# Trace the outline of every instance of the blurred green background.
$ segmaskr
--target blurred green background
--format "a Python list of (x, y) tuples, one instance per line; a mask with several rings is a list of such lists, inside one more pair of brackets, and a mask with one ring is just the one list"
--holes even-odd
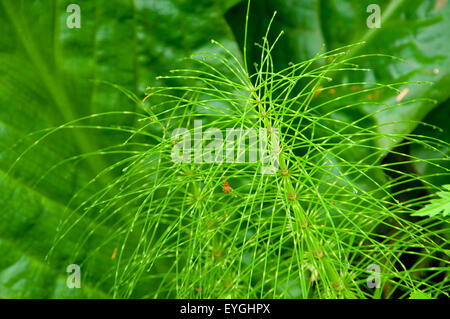
[[(118, 159), (96, 157), (54, 170), (40, 182), (35, 184), (52, 166), (65, 158), (122, 142), (120, 134), (103, 131), (64, 131), (24, 157), (8, 172), (18, 157), (37, 136), (28, 134), (95, 113), (137, 110), (137, 105), (115, 88), (100, 82), (106, 81), (122, 86), (142, 98), (146, 87), (179, 84), (173, 81), (157, 80), (156, 76), (167, 74), (170, 69), (187, 66), (183, 58), (199, 52), (216, 50), (210, 43), (211, 38), (222, 43), (242, 60), (244, 28), (247, 2), (236, 0), (116, 0), (81, 0), (77, 1), (47, 0), (38, 1), (2, 0), (0, 6), (0, 298), (16, 298), (107, 297), (108, 282), (97, 282), (112, 265), (111, 255), (114, 246), (107, 246), (92, 256), (88, 254), (114, 232), (105, 225), (85, 247), (85, 253), (72, 260), (74, 243), (80, 238), (70, 235), (58, 249), (50, 263), (44, 261), (56, 234), (58, 223), (70, 213), (69, 201), (76, 191), (102, 169)], [(270, 35), (273, 40), (281, 30), (285, 31), (273, 54), (276, 66), (281, 69), (289, 63), (313, 57), (322, 47), (327, 50), (364, 40), (368, 43), (353, 54), (379, 53), (392, 55), (406, 59), (408, 64), (384, 58), (363, 61), (361, 67), (371, 68), (374, 72), (363, 74), (343, 74), (338, 81), (369, 81), (381, 83), (408, 81), (431, 81), (431, 85), (412, 85), (406, 99), (431, 98), (437, 102), (420, 101), (383, 113), (371, 119), (377, 125), (399, 121), (404, 121), (397, 126), (380, 126), (380, 131), (425, 134), (438, 137), (449, 142), (450, 89), (450, 5), (444, 0), (368, 0), (259, 0), (252, 3), (249, 28), (248, 63), (258, 61), (260, 53), (252, 43), (260, 41), (275, 9), (278, 13)], [(83, 261), (89, 255), (89, 274), (83, 274), (83, 289), (66, 288), (66, 265)], [(366, 24), (368, 4), (377, 3), (381, 9), (381, 29), (369, 29)], [(81, 28), (68, 28), (66, 22), (70, 14), (65, 10), (73, 2), (81, 7)], [(130, 116), (111, 116), (101, 125), (134, 126), (135, 118)], [(368, 105), (341, 115), (349, 121), (375, 111), (377, 105)], [(425, 158), (437, 155), (417, 147), (410, 150), (411, 154)], [(375, 98), (387, 104), (396, 102), (393, 92)], [(151, 287), (144, 284), (137, 287), (134, 297), (143, 297)], [(423, 120), (441, 127), (442, 132), (416, 123)], [(427, 175), (431, 169), (425, 165), (417, 168), (419, 173)], [(439, 185), (450, 182), (438, 178), (434, 181)], [(384, 148), (393, 147), (384, 142), (379, 141)]]

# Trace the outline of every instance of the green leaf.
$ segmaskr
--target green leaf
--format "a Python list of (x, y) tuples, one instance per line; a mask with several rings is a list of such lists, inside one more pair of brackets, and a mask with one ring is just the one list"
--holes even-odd
[[(103, 179), (92, 180), (99, 172), (127, 156), (123, 154), (77, 157), (63, 165), (55, 166), (72, 157), (123, 143), (125, 136), (118, 131), (98, 130), (62, 130), (29, 149), (44, 132), (32, 133), (46, 128), (58, 126), (80, 117), (103, 112), (110, 113), (100, 118), (88, 118), (83, 124), (92, 126), (117, 126), (136, 129), (140, 126), (135, 116), (110, 112), (133, 112), (139, 107), (116, 87), (104, 85), (105, 80), (143, 98), (147, 87), (186, 84), (175, 79), (157, 78), (172, 69), (190, 66), (191, 62), (181, 59), (206, 51), (224, 55), (223, 50), (211, 48), (210, 39), (218, 40), (240, 59), (242, 55), (224, 14), (240, 0), (211, 0), (187, 1), (183, 0), (85, 1), (80, 2), (82, 29), (68, 29), (66, 23), (68, 2), (60, 0), (48, 1), (2, 0), (0, 4), (0, 161), (0, 278), (0, 298), (100, 298), (113, 296), (114, 273), (118, 271), (115, 255), (127, 237), (127, 247), (136, 247), (136, 243), (143, 240), (136, 231), (132, 234), (122, 226), (130, 222), (115, 218), (99, 221), (100, 208), (85, 214), (77, 207), (101, 189), (125, 174), (115, 169)], [(274, 54), (281, 68), (291, 61), (300, 61), (315, 54), (324, 42), (328, 50), (366, 37), (370, 44), (358, 53), (378, 52), (378, 44), (382, 43), (383, 52), (407, 58), (413, 62), (408, 65), (394, 63), (362, 65), (382, 71), (371, 76), (365, 74), (351, 80), (388, 82), (393, 79), (408, 80), (426, 79), (434, 81), (435, 85), (414, 91), (414, 97), (431, 97), (440, 101), (448, 96), (448, 42), (440, 40), (448, 29), (448, 6), (436, 13), (424, 0), (407, 6), (406, 2), (393, 2), (398, 7), (383, 28), (366, 36), (355, 31), (363, 21), (366, 15), (356, 1), (342, 1), (342, 7), (333, 7), (333, 2), (315, 1), (283, 1), (268, 0), (255, 3), (261, 14), (253, 14), (250, 44), (257, 39), (271, 17), (271, 9), (279, 9), (280, 15), (274, 26), (275, 32), (286, 28), (288, 36), (278, 46)], [(175, 287), (161, 288), (162, 277), (173, 274), (173, 255), (155, 263), (156, 274), (133, 274), (135, 251), (122, 252), (132, 266), (124, 278), (126, 295), (136, 298), (158, 295), (163, 288), (171, 294)], [(414, 107), (397, 113), (386, 111), (385, 117), (371, 119), (377, 124), (383, 124), (387, 120), (420, 119), (433, 107), (423, 102), (414, 102)], [(82, 270), (81, 289), (70, 289), (66, 286), (67, 264), (79, 263)], [(372, 105), (341, 114), (350, 121), (378, 108)], [(290, 273), (279, 277), (291, 296), (299, 296), (299, 289), (291, 286), (291, 279), (298, 276)], [(74, 223), (68, 233), (55, 242), (61, 222)], [(163, 246), (166, 239), (159, 228), (153, 232)], [(337, 30), (326, 18), (330, 14), (343, 30)], [(404, 132), (410, 131), (414, 124), (394, 128)], [(396, 97), (388, 94), (380, 99), (387, 103)], [(237, 27), (236, 37), (242, 40), (243, 27)], [(258, 57), (257, 51), (249, 50), (250, 59)], [(150, 98), (145, 105), (154, 106), (158, 102)], [(163, 210), (161, 225), (169, 221)], [(254, 276), (266, 275), (265, 269)], [(391, 31), (398, 28), (402, 31), (397, 34)], [(229, 11), (236, 13), (240, 5)], [(240, 23), (245, 20), (236, 14)], [(425, 75), (424, 66), (431, 72)], [(76, 193), (76, 200), (69, 202)], [(50, 250), (50, 259), (45, 259)], [(370, 189), (370, 185), (359, 188)]]
[(418, 211), (412, 214), (412, 216), (426, 216), (433, 217), (438, 215), (442, 213), (443, 217), (446, 217), (450, 212), (450, 185), (443, 185), (444, 190), (436, 193), (440, 198), (433, 199), (424, 207)]
[[(28, 134), (96, 113), (135, 110), (137, 105), (117, 89), (100, 83), (105, 80), (143, 97), (147, 86), (167, 85), (164, 79), (157, 80), (156, 76), (167, 74), (172, 68), (182, 68), (190, 64), (181, 60), (193, 54), (209, 50), (211, 38), (219, 40), (238, 55), (238, 47), (223, 15), (237, 0), (221, 1), (200, 0), (190, 3), (180, 0), (142, 1), (83, 1), (79, 3), (81, 10), (81, 29), (69, 29), (66, 25), (68, 1), (19, 1), (5, 0), (0, 3), (0, 119), (0, 250), (2, 254), (0, 265), (0, 298), (72, 298), (109, 296), (109, 290), (115, 280), (99, 281), (116, 265), (111, 256), (124, 237), (117, 236), (110, 240), (117, 231), (117, 220), (101, 225), (91, 216), (78, 224), (58, 245), (48, 262), (44, 259), (54, 245), (58, 225), (71, 216), (74, 207), (109, 181), (96, 182), (82, 192), (76, 202), (69, 204), (69, 199), (103, 169), (123, 158), (123, 156), (93, 156), (69, 162), (55, 168), (55, 165), (73, 156), (124, 142), (124, 135), (106, 130), (68, 130), (59, 132), (30, 150), (16, 162), (19, 157), (42, 134)], [(136, 117), (110, 115), (82, 122), (89, 125), (134, 127)], [(82, 289), (68, 289), (65, 284), (67, 265), (82, 262)], [(132, 295), (137, 298), (146, 295), (153, 286), (144, 278)], [(84, 245), (80, 247), (80, 238), (91, 231), (95, 235)], [(111, 177), (120, 176), (120, 172), (112, 172)], [(129, 236), (132, 243), (136, 236)]]
[[(314, 0), (307, 1), (295, 0), (287, 1), (263, 0), (252, 3), (253, 11), (250, 16), (249, 65), (255, 62), (259, 63), (260, 51), (251, 43), (259, 42), (266, 30), (259, 25), (268, 23), (274, 11), (278, 11), (272, 26), (272, 40), (282, 30), (286, 30), (272, 53), (276, 65), (280, 68), (286, 67), (289, 62), (295, 62), (310, 58), (325, 44), (325, 50), (335, 49), (345, 45), (366, 41), (366, 45), (349, 50), (347, 56), (355, 56), (361, 54), (385, 54), (405, 59), (407, 63), (386, 58), (358, 59), (354, 61), (362, 68), (369, 68), (373, 72), (346, 72), (331, 75), (335, 80), (329, 84), (355, 82), (373, 82), (380, 83), (428, 81), (432, 84), (412, 84), (398, 87), (402, 90), (408, 88), (408, 93), (400, 103), (411, 101), (405, 105), (380, 111), (388, 105), (397, 105), (398, 92), (386, 90), (375, 93), (361, 95), (331, 104), (328, 109), (333, 110), (345, 103), (349, 104), (364, 101), (361, 105), (334, 114), (348, 122), (352, 122), (367, 114), (378, 113), (372, 117), (373, 125), (377, 125), (379, 132), (389, 134), (411, 133), (417, 125), (437, 104), (446, 100), (450, 95), (448, 88), (450, 84), (450, 43), (446, 37), (450, 26), (450, 5), (437, 6), (435, 1), (424, 0), (410, 1), (397, 0), (376, 2), (381, 8), (381, 28), (368, 29), (366, 22), (368, 17), (367, 6), (375, 2), (369, 0), (344, 0), (340, 1)], [(229, 19), (237, 38), (243, 43), (241, 33), (243, 26), (244, 2), (233, 11), (241, 15)], [(325, 101), (337, 95), (351, 92), (351, 88), (338, 90), (331, 95), (325, 88), (319, 96), (319, 101)], [(379, 147), (386, 148), (392, 147), (396, 141), (379, 138), (378, 143)], [(434, 99), (437, 103), (426, 100), (416, 100), (421, 98)]]
[(410, 295), (409, 299), (433, 299), (430, 295), (424, 292), (416, 290), (417, 291), (412, 292)]

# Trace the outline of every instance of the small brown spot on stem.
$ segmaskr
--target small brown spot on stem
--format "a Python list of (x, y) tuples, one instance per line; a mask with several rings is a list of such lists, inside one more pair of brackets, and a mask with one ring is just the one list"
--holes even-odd
[(324, 257), (324, 253), (323, 251), (319, 249), (317, 252), (312, 252), (312, 253), (314, 257), (314, 258), (318, 259), (322, 259)]
[(376, 90), (374, 96), (375, 99), (378, 99), (379, 98), (380, 90)]
[(112, 255), (111, 258), (113, 261), (116, 257), (118, 251), (117, 246), (116, 249), (115, 247)]
[(224, 178), (223, 183), (224, 183), (223, 190), (226, 194), (229, 194), (231, 191), (232, 190), (230, 186), (226, 180)]
[(142, 101), (143, 104), (153, 93), (149, 93), (147, 96), (146, 95)]
[(315, 92), (313, 96), (313, 98), (316, 98), (322, 91), (323, 86), (320, 85)]
[(293, 193), (289, 193), (287, 196), (288, 196), (288, 200), (292, 202), (297, 199), (298, 199), (298, 195), (294, 192)]

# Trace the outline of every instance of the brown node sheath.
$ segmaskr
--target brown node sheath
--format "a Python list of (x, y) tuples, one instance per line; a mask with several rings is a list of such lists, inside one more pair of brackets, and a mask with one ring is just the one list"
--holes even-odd
[(223, 180), (224, 185), (223, 187), (223, 191), (227, 194), (229, 194), (230, 193), (232, 189), (228, 183), (224, 178)]
[(292, 202), (297, 199), (298, 199), (298, 197), (297, 193), (293, 192), (294, 193), (289, 193), (288, 196), (288, 200)]
[(313, 252), (312, 253), (315, 259), (322, 259), (324, 257), (324, 253), (321, 249), (317, 250), (319, 251)]
[(307, 219), (305, 222), (301, 221), (300, 222), (299, 224), (301, 229), (303, 230), (307, 229), (310, 225)]
[(337, 292), (342, 292), (344, 289), (344, 284), (340, 281), (333, 283), (332, 286)]
[(290, 172), (289, 169), (282, 169), (280, 172), (281, 176), (286, 177), (288, 176)]

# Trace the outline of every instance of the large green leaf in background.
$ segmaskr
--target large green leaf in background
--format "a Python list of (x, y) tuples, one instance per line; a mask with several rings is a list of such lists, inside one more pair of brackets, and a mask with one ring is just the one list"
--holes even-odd
[[(116, 243), (103, 243), (114, 232), (107, 224), (101, 227), (74, 261), (72, 255), (79, 239), (74, 233), (61, 244), (49, 264), (43, 260), (50, 249), (59, 223), (71, 213), (67, 204), (72, 195), (101, 169), (116, 159), (93, 158), (54, 170), (35, 188), (34, 183), (53, 165), (70, 156), (121, 142), (121, 134), (79, 131), (63, 132), (23, 158), (8, 176), (7, 171), (25, 147), (26, 143), (15, 144), (29, 133), (45, 128), (56, 126), (81, 116), (107, 111), (132, 111), (137, 107), (117, 90), (90, 80), (104, 80), (120, 85), (142, 97), (146, 86), (165, 85), (164, 81), (154, 78), (181, 64), (179, 60), (194, 53), (212, 49), (208, 40), (217, 39), (239, 56), (238, 42), (242, 45), (243, 25), (246, 2), (225, 13), (240, 1), (201, 0), (197, 1), (165, 0), (77, 1), (81, 8), (82, 29), (67, 29), (66, 24), (66, 7), (73, 1), (25, 1), (3, 0), (0, 5), (0, 175), (0, 297), (107, 297), (112, 283), (98, 281), (113, 264), (111, 257)], [(374, 52), (390, 54), (407, 59), (411, 63), (407, 64), (383, 60), (366, 62), (375, 72), (353, 80), (369, 80), (378, 82), (428, 80), (435, 82), (432, 86), (415, 86), (408, 97), (429, 97), (442, 101), (448, 98), (450, 43), (448, 39), (450, 5), (436, 10), (435, 1), (379, 1), (383, 12), (392, 12), (382, 19), (382, 29), (370, 31), (365, 27), (367, 1), (317, 1), (285, 1), (254, 1), (249, 43), (259, 41), (274, 10), (279, 12), (274, 28), (287, 30), (273, 57), (281, 68), (290, 62), (312, 57), (324, 43), (328, 49), (366, 39), (369, 44), (357, 53)], [(409, 119), (421, 120), (434, 106), (420, 101), (374, 119), (378, 123)], [(67, 264), (78, 263), (82, 265), (82, 289), (68, 289), (65, 284)], [(102, 124), (133, 125), (135, 120), (132, 116), (109, 116)], [(374, 106), (368, 106), (346, 116), (353, 119), (373, 110)], [(139, 285), (134, 297), (145, 296), (152, 285)], [(407, 124), (396, 128), (409, 133), (415, 124)], [(385, 102), (392, 103), (396, 97), (392, 94), (380, 98)], [(96, 227), (86, 221), (79, 229), (89, 229)], [(249, 59), (257, 58), (257, 52), (250, 50)]]
[[(282, 30), (286, 31), (274, 51), (275, 60), (279, 68), (286, 68), (289, 62), (295, 62), (313, 57), (325, 44), (325, 50), (335, 49), (345, 45), (366, 41), (366, 45), (350, 50), (349, 55), (378, 53), (399, 57), (409, 62), (394, 61), (388, 58), (361, 59), (356, 61), (363, 68), (370, 68), (373, 72), (346, 73), (330, 84), (352, 82), (373, 82), (386, 84), (396, 82), (431, 81), (433, 85), (421, 84), (413, 84), (399, 87), (410, 89), (403, 102), (419, 98), (432, 98), (437, 102), (421, 101), (376, 114), (373, 125), (379, 125), (379, 131), (383, 133), (410, 133), (416, 126), (418, 121), (422, 120), (430, 110), (450, 96), (449, 88), (450, 84), (450, 39), (448, 33), (450, 29), (450, 6), (443, 1), (363, 0), (325, 0), (295, 1), (262, 0), (254, 4), (251, 17), (250, 34), (250, 43), (259, 42), (274, 11), (278, 10), (273, 26), (272, 39)], [(396, 93), (392, 91), (384, 91), (376, 96), (369, 96), (366, 100), (367, 104), (341, 113), (342, 119), (352, 121), (385, 107), (369, 103), (374, 101), (388, 105), (396, 104)], [(365, 23), (371, 12), (367, 12), (368, 4), (378, 4), (381, 9), (381, 28), (369, 29)], [(238, 36), (243, 27), (245, 4), (241, 3), (228, 17)], [(260, 50), (253, 46), (249, 48), (250, 58), (254, 61), (259, 61)], [(325, 92), (318, 96), (324, 101), (334, 96)], [(345, 98), (345, 103), (354, 103), (361, 100), (361, 95), (355, 100)], [(388, 147), (387, 141), (379, 140), (380, 147)], [(350, 92), (350, 86), (347, 91), (339, 90), (335, 94)], [(403, 122), (395, 125), (384, 125), (384, 123)], [(330, 105), (337, 108), (339, 103)]]
[[(81, 116), (101, 112), (134, 110), (135, 106), (116, 89), (92, 83), (91, 79), (103, 80), (118, 84), (141, 96), (148, 84), (161, 85), (155, 78), (180, 64), (179, 59), (206, 48), (211, 38), (221, 41), (237, 53), (237, 46), (222, 14), (236, 1), (199, 1), (189, 4), (185, 1), (80, 1), (82, 26), (79, 30), (66, 28), (66, 8), (71, 1), (50, 1), (2, 1), (0, 8), (0, 90), (0, 195), (1, 210), (0, 235), (0, 297), (70, 297), (103, 296), (102, 287), (110, 287), (112, 283), (100, 284), (97, 279), (114, 263), (110, 257), (115, 247), (113, 243), (100, 251), (87, 268), (91, 274), (82, 273), (82, 288), (96, 285), (96, 289), (68, 289), (65, 284), (67, 265), (84, 261), (83, 254), (76, 260), (71, 260), (78, 237), (67, 238), (49, 264), (44, 263), (44, 258), (50, 249), (60, 221), (70, 213), (66, 206), (71, 196), (97, 172), (107, 164), (98, 159), (53, 171), (38, 187), (33, 188), (34, 182), (54, 164), (69, 156), (117, 143), (121, 136), (116, 134), (71, 132), (45, 143), (38, 151), (24, 157), (9, 176), (5, 174), (24, 147), (16, 146), (11, 153), (10, 148), (27, 134), (43, 128), (56, 126)], [(91, 252), (111, 235), (109, 228), (95, 232), (99, 235), (85, 248)], [(114, 124), (132, 125), (133, 117), (108, 118)], [(144, 296), (147, 291), (141, 291), (137, 296)]]

